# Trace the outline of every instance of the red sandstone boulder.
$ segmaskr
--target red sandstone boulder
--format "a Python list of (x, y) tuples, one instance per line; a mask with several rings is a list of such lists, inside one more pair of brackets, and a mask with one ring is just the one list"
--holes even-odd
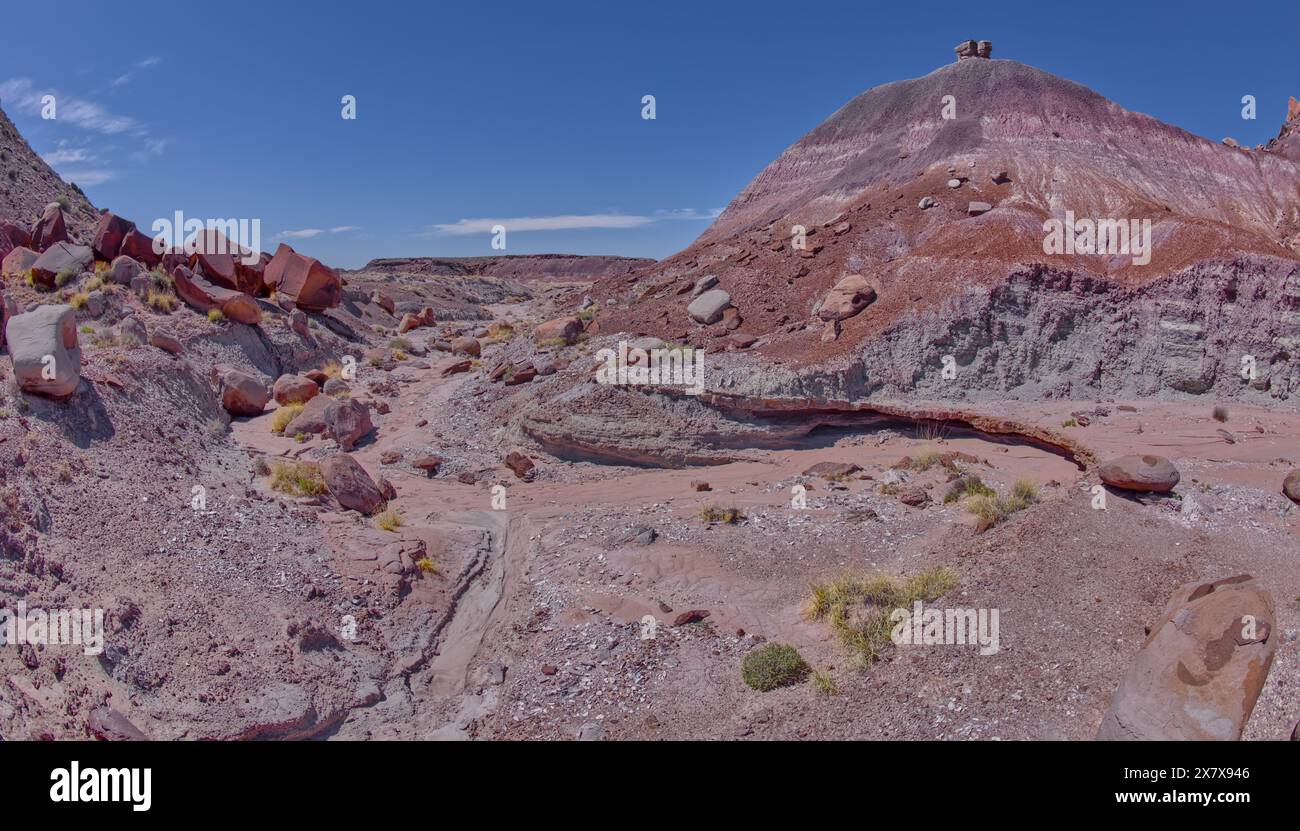
[(337, 306), (341, 300), (342, 284), (336, 273), (315, 259), (298, 254), (287, 245), (281, 244), (265, 269), (265, 283), (268, 288), (287, 296), (303, 309), (319, 312)]
[(384, 506), (385, 502), (382, 491), (360, 464), (350, 456), (344, 453), (339, 453), (324, 460), (319, 466), (327, 489), (343, 508), (357, 511), (367, 515), (373, 514)]
[(261, 414), (269, 400), (270, 395), (265, 384), (259, 379), (243, 371), (227, 367), (219, 378), (219, 389), (222, 405), (232, 416), (256, 416)]
[(154, 251), (154, 240), (133, 227), (123, 238), (119, 251), (119, 255), (126, 256), (140, 262), (147, 268), (151, 269), (159, 265), (162, 261), (162, 255)]
[(31, 247), (41, 253), (55, 244), (68, 241), (68, 236), (62, 207), (56, 201), (47, 205), (33, 227), (31, 234)]
[(326, 413), (334, 399), (324, 395), (317, 395), (308, 400), (302, 412), (297, 416), (285, 427), (284, 436), (291, 436), (317, 434), (324, 433), (328, 427), (325, 418)]
[(109, 272), (111, 280), (118, 285), (130, 286), (133, 280), (141, 274), (141, 266), (137, 261), (128, 256), (120, 255), (112, 260)]
[(1113, 487), (1136, 492), (1167, 493), (1173, 490), (1180, 480), (1180, 473), (1169, 460), (1163, 457), (1152, 455), (1128, 455), (1107, 462), (1101, 465), (1098, 471), (1101, 479), (1104, 483)]
[(1285, 478), (1283, 484), (1283, 493), (1290, 499), (1296, 502), (1300, 502), (1300, 469), (1296, 469), (1289, 472)]
[(296, 375), (284, 374), (277, 379), (273, 386), (273, 397), (281, 405), (300, 403), (304, 404), (312, 399), (320, 392), (320, 388), (311, 379)]
[(481, 344), (476, 338), (470, 337), (459, 337), (452, 341), (451, 346), (453, 354), (466, 355), (477, 358), (481, 353)]
[(17, 247), (7, 254), (0, 263), (0, 275), (11, 277), (21, 277), (31, 268), (39, 257), (38, 253), (27, 247)]
[(58, 242), (45, 249), (31, 266), (31, 270), (35, 283), (48, 289), (56, 288), (56, 278), (60, 272), (68, 272), (76, 276), (90, 268), (93, 263), (93, 253), (90, 247), (77, 245), (67, 242)]
[(217, 286), (196, 274), (184, 266), (178, 266), (173, 273), (177, 295), (186, 303), (201, 312), (205, 313), (216, 308), (228, 319), (249, 325), (255, 325), (261, 321), (261, 310), (253, 299), (238, 291)]
[(28, 247), (30, 243), (30, 235), (26, 230), (15, 224), (0, 220), (0, 261), (13, 250), (20, 247)]
[(513, 386), (529, 382), (535, 378), (538, 374), (535, 367), (530, 364), (516, 369), (505, 377), (504, 384), (507, 386)]
[(241, 258), (235, 260), (236, 275), (240, 290), (251, 296), (261, 296), (269, 294), (265, 281), (265, 270), (271, 259), (269, 254), (261, 252), (256, 263), (248, 264)]
[(337, 442), (342, 450), (350, 451), (358, 441), (374, 429), (368, 407), (356, 399), (332, 400), (325, 411), (324, 418), (327, 434)]
[(191, 270), (202, 275), (209, 282), (219, 287), (236, 291), (242, 291), (236, 270), (236, 259), (245, 256), (248, 251), (218, 231), (209, 229), (199, 233), (191, 240), (196, 250), (188, 256), (188, 265)]
[(1269, 594), (1247, 574), (1219, 580), (1186, 583), (1175, 592), (1116, 691), (1098, 731), (1097, 740), (1239, 740), (1267, 677), (1277, 646), (1275, 613)]
[(135, 230), (135, 224), (110, 212), (104, 212), (97, 223), (92, 240), (91, 247), (96, 257), (101, 260), (110, 262), (120, 254), (121, 246), (130, 232)]
[(435, 455), (424, 455), (418, 457), (412, 461), (412, 466), (417, 469), (423, 471), (430, 479), (435, 475), (444, 460), (440, 457)]
[(533, 476), (535, 471), (535, 464), (529, 457), (521, 452), (516, 450), (509, 453), (504, 459), (504, 463), (520, 479), (530, 480)]
[(154, 332), (149, 337), (149, 343), (158, 348), (175, 355), (179, 355), (184, 352), (184, 347), (178, 339), (171, 335), (161, 332)]
[(826, 296), (818, 312), (818, 316), (825, 321), (841, 321), (857, 314), (876, 299), (876, 292), (861, 275), (847, 275), (837, 283)]
[(424, 319), (419, 316), (408, 313), (402, 316), (399, 326), (399, 333), (406, 333), (412, 330), (426, 325)]
[(571, 345), (583, 330), (583, 323), (576, 315), (549, 320), (538, 325), (534, 330), (534, 339), (538, 344), (558, 341), (562, 341), (566, 345)]

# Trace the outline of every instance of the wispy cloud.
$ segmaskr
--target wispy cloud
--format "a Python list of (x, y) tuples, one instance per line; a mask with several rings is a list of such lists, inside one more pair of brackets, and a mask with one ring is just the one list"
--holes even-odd
[(113, 170), (105, 168), (102, 161), (96, 153), (84, 146), (72, 146), (65, 140), (59, 142), (55, 149), (42, 155), (42, 159), (66, 181), (75, 183), (80, 186), (96, 186), (117, 177), (117, 173)]
[(338, 226), (327, 229), (312, 228), (304, 229), (282, 231), (276, 234), (272, 239), (310, 239), (325, 234), (332, 234), (343, 233), (358, 230), (358, 226), (352, 226)]
[[(46, 123), (55, 126), (66, 126), (115, 139), (125, 138), (137, 140), (140, 148), (129, 154), (136, 162), (143, 162), (162, 153), (171, 139), (155, 137), (148, 127), (130, 116), (120, 115), (93, 101), (35, 85), (30, 78), (13, 78), (0, 82), (0, 104), (11, 112), (36, 117), (42, 116), (45, 105), (43, 96), (54, 95), (55, 118)], [(56, 148), (44, 155), (45, 162), (57, 170), (62, 178), (82, 186), (93, 186), (118, 177), (111, 160), (105, 161), (85, 146), (69, 146), (68, 140), (61, 140)], [(146, 58), (136, 64), (138, 70), (160, 63), (159, 58)], [(70, 170), (69, 165), (81, 165)]]
[(110, 84), (114, 87), (122, 86), (130, 82), (142, 70), (158, 65), (162, 59), (158, 57), (147, 57), (137, 62), (131, 69), (114, 79)]
[(86, 187), (98, 185), (117, 177), (116, 172), (110, 170), (94, 169), (85, 170), (77, 169), (59, 171), (60, 177), (67, 181), (82, 187)]
[(56, 110), (55, 123), (62, 123), (107, 135), (117, 135), (126, 133), (143, 137), (149, 132), (138, 122), (127, 116), (115, 115), (99, 104), (72, 96), (67, 96), (50, 89), (37, 89), (29, 78), (17, 78), (0, 82), (0, 100), (6, 107), (28, 115), (40, 115), (43, 107), (42, 97), (47, 94), (55, 96)]
[(629, 229), (642, 227), (662, 221), (675, 220), (702, 220), (715, 218), (720, 211), (701, 212), (694, 209), (661, 210), (649, 215), (621, 214), (577, 214), (531, 217), (461, 219), (454, 223), (434, 224), (428, 231), (428, 235), (450, 235), (455, 236), (491, 233), (493, 227), (501, 225), (511, 232), (602, 229)]
[(84, 148), (70, 148), (61, 143), (58, 149), (41, 155), (42, 159), (50, 166), (56, 168), (69, 164), (92, 162), (97, 159), (93, 154)]

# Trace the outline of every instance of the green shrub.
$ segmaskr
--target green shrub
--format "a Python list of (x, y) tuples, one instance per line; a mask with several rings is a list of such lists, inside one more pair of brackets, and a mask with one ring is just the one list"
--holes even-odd
[(753, 689), (764, 692), (802, 682), (810, 672), (809, 666), (793, 647), (785, 644), (769, 643), (755, 649), (746, 655), (742, 662), (742, 678), (747, 685)]

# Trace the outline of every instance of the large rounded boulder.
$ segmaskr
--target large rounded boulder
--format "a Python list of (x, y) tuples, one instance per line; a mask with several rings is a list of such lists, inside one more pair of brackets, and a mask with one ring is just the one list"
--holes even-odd
[(853, 274), (845, 277), (836, 284), (825, 297), (817, 313), (822, 321), (841, 321), (856, 315), (876, 299), (876, 292), (861, 275)]
[(324, 433), (327, 428), (326, 413), (335, 400), (326, 395), (318, 395), (311, 398), (306, 404), (303, 410), (284, 428), (284, 435), (289, 436), (316, 434)]
[(220, 375), (219, 386), (222, 406), (233, 416), (256, 416), (261, 414), (270, 399), (270, 394), (265, 383), (251, 374), (232, 368), (226, 368)]
[(327, 489), (343, 508), (357, 511), (370, 516), (385, 505), (383, 493), (379, 487), (359, 463), (346, 453), (340, 453), (325, 459), (319, 465)]
[(1283, 493), (1290, 499), (1296, 502), (1300, 502), (1300, 469), (1296, 469), (1287, 474), (1283, 482)]
[(542, 344), (559, 341), (566, 345), (572, 345), (583, 330), (582, 320), (575, 316), (570, 316), (551, 320), (538, 324), (534, 331), (534, 338), (537, 343)]
[(27, 247), (20, 246), (13, 249), (0, 260), (0, 275), (8, 277), (21, 277), (33, 266), (39, 257), (38, 253)]
[(1104, 483), (1113, 487), (1134, 492), (1151, 493), (1170, 493), (1180, 480), (1180, 474), (1174, 465), (1166, 458), (1148, 454), (1124, 456), (1108, 461), (1101, 465), (1098, 472), (1101, 479)]
[(319, 393), (320, 389), (314, 381), (305, 377), (291, 374), (285, 374), (278, 377), (273, 386), (273, 397), (279, 404), (284, 405), (297, 403), (305, 404)]
[(358, 441), (374, 429), (368, 407), (355, 399), (333, 400), (325, 411), (324, 417), (327, 435), (335, 440), (343, 450), (347, 451), (352, 449)]
[(76, 276), (90, 269), (94, 261), (94, 254), (89, 246), (76, 245), (69, 242), (58, 242), (45, 249), (30, 267), (34, 282), (38, 285), (51, 290), (57, 286), (59, 273), (67, 273)]
[(731, 297), (727, 292), (720, 289), (711, 289), (699, 295), (687, 306), (687, 312), (690, 318), (698, 323), (708, 325), (721, 319), (724, 311), (731, 306)]
[(45, 305), (28, 312), (10, 317), (5, 327), (5, 340), (11, 357), (16, 380), (22, 390), (55, 398), (64, 398), (76, 392), (80, 379), (80, 352), (75, 311), (69, 305)]
[(1117, 689), (1097, 733), (1098, 740), (1239, 740), (1267, 677), (1276, 649), (1274, 608), (1269, 594), (1247, 574), (1219, 580), (1189, 583), (1176, 590)]

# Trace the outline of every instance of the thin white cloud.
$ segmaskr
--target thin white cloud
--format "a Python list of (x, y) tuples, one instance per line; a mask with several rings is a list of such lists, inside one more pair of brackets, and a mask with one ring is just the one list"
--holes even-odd
[(358, 230), (358, 226), (338, 226), (327, 229), (312, 228), (293, 230), (286, 230), (278, 233), (271, 239), (309, 239), (324, 234), (331, 234), (348, 232)]
[[(55, 117), (47, 123), (57, 126), (67, 126), (111, 137), (125, 136), (139, 141), (143, 147), (130, 154), (129, 158), (142, 163), (162, 153), (171, 139), (153, 137), (149, 128), (133, 118), (113, 113), (100, 104), (72, 95), (64, 95), (56, 90), (39, 88), (28, 78), (13, 78), (0, 82), (0, 105), (12, 112), (41, 118), (45, 107), (42, 97), (54, 95)], [(59, 146), (45, 157), (46, 162), (57, 169), (60, 165), (94, 163), (99, 164), (101, 160), (88, 150), (66, 147), (67, 141), (60, 141)], [(80, 185), (94, 185), (116, 177), (114, 171), (98, 168), (73, 171), (59, 170), (64, 179), (74, 180)], [(148, 57), (136, 64), (140, 68), (156, 65), (161, 59)]]
[(132, 69), (114, 79), (110, 84), (114, 87), (122, 86), (130, 82), (140, 71), (159, 64), (162, 59), (158, 57), (148, 57), (136, 63)]
[(66, 181), (83, 187), (98, 185), (117, 177), (114, 171), (90, 169), (92, 170), (74, 170), (60, 171), (59, 175)]
[(49, 165), (56, 169), (63, 165), (95, 161), (95, 156), (83, 148), (67, 148), (61, 145), (58, 149), (42, 155), (42, 159)]
[(716, 208), (705, 211), (699, 211), (693, 208), (666, 210), (657, 211), (654, 216), (656, 220), (714, 220), (722, 213), (722, 208)]
[(721, 210), (702, 212), (693, 209), (659, 210), (652, 215), (612, 214), (561, 215), (533, 217), (461, 219), (453, 223), (435, 224), (429, 230), (429, 235), (449, 235), (454, 236), (490, 233), (496, 225), (503, 226), (510, 232), (604, 229), (629, 229), (643, 227), (660, 221), (675, 220), (702, 220), (715, 218)]
[(0, 104), (15, 111), (34, 116), (41, 115), (43, 107), (42, 97), (47, 94), (55, 96), (55, 123), (62, 123), (108, 135), (116, 135), (124, 133), (140, 136), (146, 135), (148, 131), (133, 118), (113, 114), (100, 105), (74, 96), (62, 95), (53, 90), (38, 90), (28, 78), (17, 78), (0, 82)]

